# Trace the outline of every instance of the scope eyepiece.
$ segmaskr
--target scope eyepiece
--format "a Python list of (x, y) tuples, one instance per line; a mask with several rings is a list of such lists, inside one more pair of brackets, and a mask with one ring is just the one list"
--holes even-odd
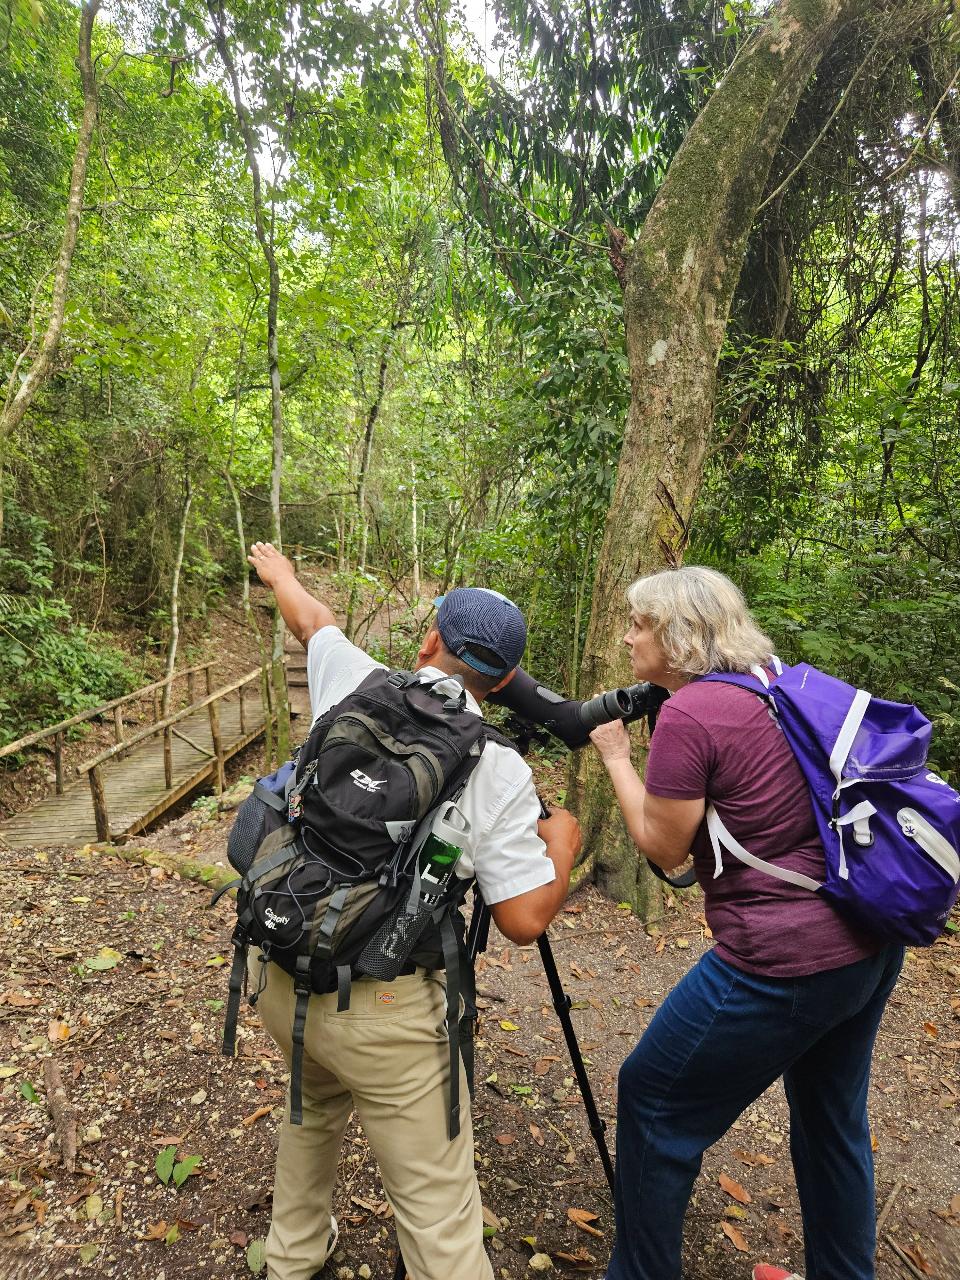
[(618, 688), (600, 694), (582, 703), (579, 708), (579, 717), (584, 727), (589, 731), (601, 725), (617, 719), (623, 719), (630, 715), (633, 709), (633, 701), (630, 690), (623, 688)]

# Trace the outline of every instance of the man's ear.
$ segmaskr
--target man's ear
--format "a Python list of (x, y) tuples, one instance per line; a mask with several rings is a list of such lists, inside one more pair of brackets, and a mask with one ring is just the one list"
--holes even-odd
[(418, 661), (425, 663), (437, 655), (443, 644), (439, 631), (435, 626), (431, 626), (426, 633), (422, 641), (418, 655)]

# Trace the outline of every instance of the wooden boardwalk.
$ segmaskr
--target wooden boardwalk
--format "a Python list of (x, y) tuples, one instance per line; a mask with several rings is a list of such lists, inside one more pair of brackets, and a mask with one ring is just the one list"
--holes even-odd
[[(143, 830), (171, 806), (206, 781), (216, 783), (218, 772), (208, 710), (203, 708), (177, 723), (178, 733), (171, 735), (172, 786), (165, 786), (163, 735), (158, 735), (136, 745), (128, 755), (114, 757), (100, 767), (112, 836), (133, 835)], [(98, 840), (91, 789), (85, 775), (66, 787), (62, 794), (52, 794), (29, 809), (0, 822), (0, 848), (54, 845), (80, 845)], [(241, 730), (239, 701), (235, 694), (218, 703), (222, 758), (230, 758), (256, 739), (263, 731), (264, 719), (258, 691), (249, 689), (244, 696), (244, 724)]]

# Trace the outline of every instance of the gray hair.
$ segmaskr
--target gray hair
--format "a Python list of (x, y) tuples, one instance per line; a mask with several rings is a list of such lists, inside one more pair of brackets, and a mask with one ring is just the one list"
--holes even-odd
[(634, 613), (648, 621), (671, 669), (682, 675), (703, 675), (713, 671), (746, 672), (754, 665), (768, 663), (773, 651), (771, 642), (756, 624), (739, 589), (729, 578), (717, 571), (701, 566), (686, 566), (676, 569), (666, 569), (639, 579), (627, 589), (627, 599)]

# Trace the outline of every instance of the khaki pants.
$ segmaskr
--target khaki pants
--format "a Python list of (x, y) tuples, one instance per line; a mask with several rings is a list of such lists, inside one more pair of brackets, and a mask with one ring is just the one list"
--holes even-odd
[[(311, 996), (306, 1023), (303, 1070), (303, 1126), (289, 1124), (289, 1102), (280, 1133), (271, 1225), (266, 1248), (269, 1280), (310, 1280), (326, 1259), (333, 1189), (344, 1131), (354, 1107), (377, 1160), (387, 1196), (394, 1210), (398, 1239), (412, 1280), (491, 1280), (494, 1276), (483, 1246), (481, 1200), (474, 1167), (473, 1139), (464, 1070), (461, 1062), (461, 1131), (452, 1143), (447, 1136), (449, 1049), (444, 1023), (447, 999), (440, 977), (419, 972), (387, 984), (365, 979), (353, 984), (349, 1010), (336, 1012), (337, 994)], [(266, 985), (257, 1004), (264, 1025), (290, 1064), (295, 997), (291, 978), (274, 964), (266, 965)], [(255, 987), (261, 966), (255, 951), (250, 966)]]

